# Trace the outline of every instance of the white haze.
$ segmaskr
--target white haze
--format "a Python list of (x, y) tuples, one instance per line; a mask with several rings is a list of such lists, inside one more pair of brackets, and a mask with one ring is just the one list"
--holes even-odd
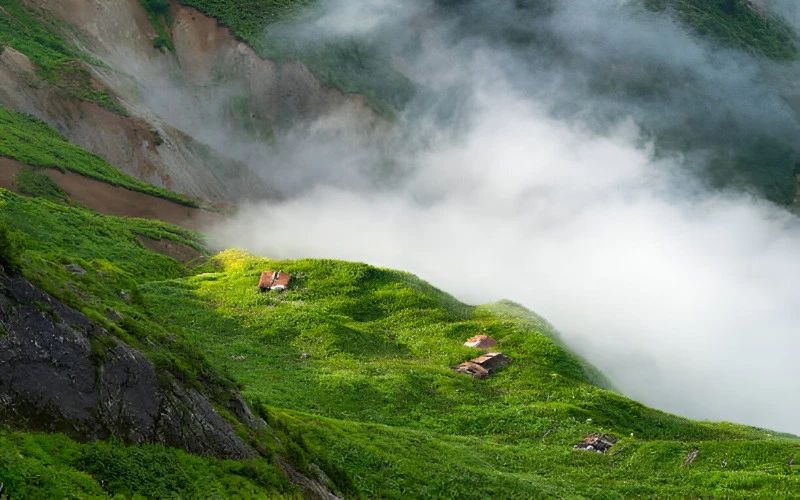
[[(800, 227), (795, 217), (778, 207), (744, 194), (710, 192), (682, 173), (683, 157), (656, 161), (647, 145), (642, 146), (633, 114), (602, 134), (582, 121), (555, 119), (550, 111), (553, 101), (580, 98), (580, 85), (566, 69), (522, 71), (512, 55), (474, 41), (453, 47), (435, 32), (424, 36), (425, 49), (413, 65), (430, 88), (445, 90), (457, 81), (460, 91), (467, 89), (458, 120), (445, 123), (421, 113), (408, 118), (389, 139), (394, 162), (411, 172), (392, 186), (380, 189), (342, 188), (348, 182), (325, 183), (290, 200), (245, 206), (235, 220), (214, 232), (220, 242), (277, 258), (321, 257), (354, 260), (407, 270), (472, 304), (510, 298), (543, 315), (561, 331), (566, 342), (605, 372), (623, 393), (655, 407), (695, 418), (733, 421), (799, 433), (800, 336), (796, 334), (800, 306)], [(575, 51), (614, 50), (614, 41), (671, 61), (658, 61), (669, 66), (708, 65), (696, 84), (747, 97), (759, 87), (757, 69), (751, 62), (732, 55), (722, 60), (670, 22), (645, 19), (592, 41), (609, 24), (617, 7), (600, 7), (594, 2), (576, 2), (556, 17), (552, 28), (577, 38)], [(331, 23), (335, 37), (350, 24), (379, 30), (392, 20), (382, 8), (396, 4), (364, 1), (372, 9), (355, 10), (351, 1), (347, 22), (324, 16), (317, 26)], [(746, 101), (732, 113), (767, 124), (770, 110), (783, 120), (789, 113), (776, 96), (765, 95), (765, 110)], [(295, 146), (303, 160), (337, 171), (340, 154), (334, 162), (311, 140)], [(368, 147), (354, 148), (345, 163), (374, 161), (377, 155)], [(570, 17), (583, 20), (575, 29), (557, 25)], [(668, 103), (655, 103), (645, 110), (667, 114)], [(378, 170), (374, 164), (355, 169), (348, 164), (347, 172)], [(577, 105), (604, 105), (587, 95)], [(658, 35), (663, 51), (648, 46)], [(646, 42), (636, 47), (637, 34)]]

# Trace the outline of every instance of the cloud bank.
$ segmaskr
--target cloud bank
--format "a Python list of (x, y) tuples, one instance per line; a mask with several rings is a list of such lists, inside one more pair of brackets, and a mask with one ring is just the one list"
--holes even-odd
[[(800, 372), (797, 320), (800, 309), (800, 223), (787, 211), (742, 191), (710, 191), (693, 173), (703, 151), (659, 153), (646, 130), (655, 120), (695, 128), (707, 137), (726, 136), (718, 127), (729, 123), (732, 136), (758, 130), (790, 135), (798, 127), (792, 112), (762, 77), (758, 63), (746, 55), (713, 51), (670, 20), (624, 5), (587, 1), (567, 3), (520, 31), (538, 36), (547, 33), (549, 56), (498, 40), (489, 28), (484, 36), (464, 36), (461, 30), (470, 23), (469, 4), (459, 23), (436, 17), (406, 33), (421, 49), (404, 54), (405, 70), (423, 89), (394, 129), (370, 143), (350, 144), (332, 160), (314, 138), (283, 149), (283, 154), (303, 156), (304, 162), (342, 173), (338, 182), (322, 181), (292, 199), (247, 205), (234, 221), (213, 232), (221, 243), (277, 258), (321, 257), (354, 260), (410, 271), (466, 301), (478, 304), (508, 297), (542, 314), (562, 332), (565, 342), (604, 371), (622, 392), (654, 407), (696, 418), (733, 421), (799, 433), (800, 400), (794, 396)], [(664, 75), (680, 75), (686, 84), (643, 98), (627, 89), (596, 91), (596, 83), (617, 70), (652, 83)], [(365, 2), (373, 8), (350, 12), (348, 23), (374, 31), (391, 22), (382, 2)], [(323, 16), (316, 26), (334, 26), (320, 35), (340, 36), (345, 23)], [(501, 1), (486, 22), (489, 27), (509, 14)], [(388, 162), (399, 173), (389, 182), (379, 182)], [(431, 2), (413, 4), (421, 12), (439, 12)], [(264, 226), (282, 239), (262, 239)], [(495, 287), (475, 288), (482, 276)], [(330, 2), (323, 12), (341, 12)], [(555, 53), (570, 56), (556, 64)]]

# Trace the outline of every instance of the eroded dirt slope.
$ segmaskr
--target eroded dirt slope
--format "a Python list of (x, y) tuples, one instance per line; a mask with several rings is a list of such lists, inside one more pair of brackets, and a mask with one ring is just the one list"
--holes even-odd
[[(222, 215), (206, 210), (189, 207), (158, 197), (112, 185), (82, 176), (73, 172), (62, 172), (52, 169), (42, 170), (49, 176), (68, 194), (71, 199), (84, 206), (104, 214), (123, 217), (132, 217), (154, 219), (200, 231), (224, 220)], [(19, 192), (15, 183), (16, 174), (24, 165), (17, 161), (0, 156), (0, 187)]]
[(190, 196), (215, 201), (233, 200), (244, 186), (262, 187), (258, 178), (241, 163), (223, 157), (186, 134), (160, 120), (156, 116), (143, 113), (124, 116), (103, 108), (94, 103), (76, 100), (61, 89), (54, 87), (36, 74), (34, 65), (26, 56), (7, 46), (0, 54), (0, 105), (13, 110), (30, 114), (44, 120), (63, 134), (72, 142), (98, 155), (125, 173), (157, 186)]
[(348, 116), (347, 124), (358, 123), (368, 130), (386, 124), (358, 95), (345, 94), (322, 83), (307, 67), (297, 61), (276, 62), (263, 59), (214, 19), (174, 1), (169, 12), (175, 52), (153, 48), (156, 31), (139, 0), (26, 0), (31, 5), (77, 28), (63, 32), (70, 40), (105, 65), (86, 65), (95, 80), (110, 90), (130, 116), (122, 116), (93, 104), (75, 100), (38, 77), (35, 66), (22, 54), (7, 47), (0, 56), (0, 105), (40, 117), (62, 132), (71, 141), (95, 153), (132, 176), (179, 193), (214, 201), (236, 202), (246, 199), (274, 196), (276, 192), (255, 172), (267, 168), (274, 174), (283, 167), (276, 159), (270, 164), (269, 144), (281, 133), (335, 111)]

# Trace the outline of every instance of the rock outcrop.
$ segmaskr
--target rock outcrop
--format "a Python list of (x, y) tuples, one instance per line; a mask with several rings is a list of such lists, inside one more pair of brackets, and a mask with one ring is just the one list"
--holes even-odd
[[(80, 440), (102, 439), (113, 435), (131, 443), (152, 442), (180, 448), (195, 454), (232, 458), (247, 458), (257, 455), (235, 432), (232, 426), (217, 412), (209, 399), (199, 390), (181, 383), (169, 374), (159, 373), (142, 353), (111, 336), (87, 317), (40, 290), (22, 277), (10, 277), (0, 273), (0, 418), (0, 422), (10, 423), (29, 429), (64, 433)], [(232, 393), (224, 404), (247, 425), (258, 426), (260, 421), (252, 416), (241, 398)]]

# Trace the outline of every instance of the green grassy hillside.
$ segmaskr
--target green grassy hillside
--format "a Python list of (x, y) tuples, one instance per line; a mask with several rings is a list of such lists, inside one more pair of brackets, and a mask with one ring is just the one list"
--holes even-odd
[(114, 185), (164, 198), (187, 206), (198, 207), (196, 202), (180, 195), (153, 186), (124, 174), (97, 156), (69, 143), (65, 137), (44, 122), (29, 115), (13, 112), (0, 106), (0, 155), (14, 159), (31, 166), (53, 168), (63, 171), (67, 170)]
[[(108, 217), (81, 208), (65, 206), (40, 197), (28, 198), (0, 189), (0, 264), (7, 270), (17, 270), (37, 286), (84, 314), (119, 339), (143, 352), (161, 374), (170, 374), (182, 383), (200, 389), (202, 385), (224, 395), (235, 389), (236, 384), (209, 364), (203, 355), (183, 338), (163, 327), (141, 302), (140, 285), (150, 282), (187, 276), (188, 270), (175, 259), (147, 250), (140, 241), (141, 237), (168, 241), (204, 251), (199, 234), (152, 220)], [(270, 429), (256, 437), (265, 457), (241, 462), (192, 456), (178, 450), (152, 445), (126, 446), (118, 441), (79, 444), (61, 435), (28, 433), (21, 429), (0, 427), (0, 482), (9, 498), (93, 497), (111, 495), (161, 497), (176, 494), (183, 496), (218, 495), (224, 497), (278, 496), (296, 494), (274, 459), (274, 452), (292, 459), (305, 456), (279, 431)], [(101, 356), (105, 343), (92, 344), (93, 354)], [(86, 273), (71, 273), (67, 265), (81, 267)], [(0, 317), (0, 336), (5, 334), (4, 318)], [(253, 431), (238, 427), (244, 437)], [(235, 423), (235, 418), (220, 408), (224, 415)]]
[[(601, 387), (602, 377), (560, 345), (550, 325), (518, 306), (508, 302), (478, 307), (467, 307), (409, 274), (352, 263), (312, 260), (275, 262), (230, 251), (217, 255), (197, 276), (142, 286), (143, 301), (168, 327), (181, 333), (241, 385), (244, 394), (268, 417), (280, 421), (313, 457), (321, 455), (347, 473), (352, 494), (420, 497), (446, 491), (448, 496), (497, 494), (505, 496), (546, 493), (596, 495), (606, 491), (624, 495), (681, 494), (721, 495), (747, 487), (755, 491), (792, 491), (800, 480), (785, 465), (798, 441), (769, 439), (766, 431), (734, 425), (696, 422), (649, 409)], [(450, 367), (480, 352), (461, 345), (466, 338), (478, 333), (490, 334), (499, 340), (497, 348), (514, 358), (512, 365), (482, 382), (453, 372)], [(571, 447), (591, 432), (606, 432), (622, 438), (613, 457), (575, 451)], [(254, 288), (263, 269), (280, 269), (298, 276), (290, 292), (261, 294)], [(686, 467), (681, 464), (692, 449), (700, 449), (704, 459)]]
[(735, 46), (757, 52), (777, 60), (793, 59), (797, 54), (796, 36), (788, 25), (778, 18), (760, 16), (750, 5), (747, 0), (643, 0), (648, 8), (658, 11), (666, 11), (674, 14), (699, 34), (725, 45)]
[(293, 491), (288, 481), (276, 466), (261, 458), (243, 462), (193, 456), (179, 450), (150, 445), (129, 447), (114, 441), (79, 444), (61, 435), (15, 432), (0, 428), (0, 481), (10, 498), (102, 498), (111, 496), (162, 498), (169, 497), (216, 498), (288, 497)]
[[(0, 191), (0, 224), (17, 244), (23, 274), (110, 329), (115, 335), (146, 353), (157, 366), (187, 381), (203, 376), (239, 388), (284, 444), (264, 443), (270, 449), (292, 456), (297, 469), (311, 471), (316, 463), (345, 496), (469, 496), (768, 495), (800, 491), (800, 474), (786, 465), (800, 441), (744, 426), (691, 421), (645, 407), (607, 389), (603, 377), (563, 346), (547, 322), (510, 301), (479, 307), (468, 306), (409, 274), (356, 263), (323, 260), (273, 261), (230, 249), (191, 269), (141, 246), (137, 233), (198, 246), (202, 243), (191, 233), (156, 222), (105, 217), (80, 209)], [(58, 492), (67, 484), (88, 495), (100, 491), (152, 495), (170, 488), (190, 496), (208, 476), (226, 493), (236, 490), (284, 491), (268, 459), (252, 465), (193, 458), (175, 450), (110, 442), (80, 445), (60, 437), (6, 430), (0, 437), (7, 480), (19, 492)], [(480, 352), (460, 345), (477, 332), (493, 335), (514, 363), (483, 381), (452, 372), (451, 366)], [(591, 432), (611, 433), (620, 439), (608, 455), (573, 450), (571, 446)], [(262, 269), (289, 271), (294, 277), (290, 291), (259, 293), (256, 285)], [(144, 465), (153, 456), (172, 457), (171, 475), (159, 476)], [(102, 469), (97, 456), (117, 456), (120, 471)], [(89, 271), (83, 276), (70, 275), (63, 267), (76, 262)], [(701, 450), (693, 464), (682, 464), (689, 452)], [(122, 290), (134, 300), (121, 299)], [(121, 315), (107, 316), (109, 308)]]

